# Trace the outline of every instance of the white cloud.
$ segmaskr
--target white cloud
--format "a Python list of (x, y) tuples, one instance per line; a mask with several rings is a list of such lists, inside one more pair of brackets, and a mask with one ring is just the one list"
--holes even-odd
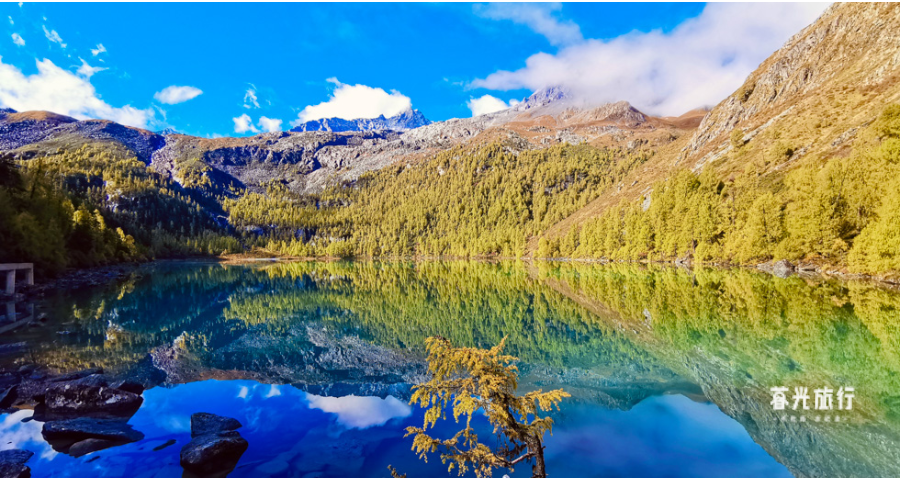
[(14, 21), (12, 17), (10, 16), (8, 16), (8, 18), (10, 25), (14, 25)]
[(246, 114), (242, 114), (241, 116), (233, 118), (234, 124), (234, 131), (237, 133), (243, 133), (248, 132), (259, 133), (259, 130), (252, 124), (252, 120), (250, 116)]
[(582, 41), (583, 37), (579, 26), (572, 21), (559, 19), (552, 15), (562, 9), (561, 3), (491, 3), (489, 4), (478, 4), (473, 7), (477, 15), (494, 20), (510, 20), (518, 24), (526, 25), (535, 32), (546, 37), (551, 44), (556, 46), (573, 44)]
[(494, 112), (506, 109), (520, 102), (512, 98), (508, 104), (502, 100), (491, 95), (486, 94), (478, 98), (471, 98), (467, 102), (467, 106), (471, 111), (473, 116), (477, 116)]
[(394, 89), (389, 93), (382, 89), (359, 84), (355, 85), (343, 84), (335, 78), (330, 78), (326, 80), (336, 86), (328, 101), (315, 105), (308, 106), (299, 113), (297, 120), (291, 122), (292, 127), (308, 121), (334, 117), (346, 119), (375, 118), (381, 115), (388, 117), (394, 116), (411, 108), (412, 104), (410, 99)]
[(83, 64), (77, 69), (77, 73), (85, 77), (85, 78), (89, 78), (96, 73), (108, 69), (104, 67), (93, 67), (88, 64), (85, 60), (79, 57), (79, 59)]
[(280, 119), (273, 119), (262, 116), (258, 123), (262, 131), (271, 132), (278, 132), (282, 130), (282, 125), (283, 121)]
[(244, 108), (260, 108), (255, 88), (252, 84), (250, 89), (249, 87), (245, 93), (244, 100)]
[(81, 119), (94, 118), (107, 119), (131, 126), (145, 128), (154, 117), (154, 113), (151, 109), (143, 110), (126, 105), (122, 107), (114, 107), (101, 100), (87, 77), (80, 76), (60, 68), (48, 59), (36, 60), (38, 73), (26, 76), (17, 67), (3, 63), (0, 56), (0, 106), (12, 108), (18, 111), (39, 110), (47, 110)]
[(575, 97), (594, 104), (626, 100), (647, 113), (663, 115), (678, 115), (697, 107), (716, 104), (733, 92), (756, 67), (794, 34), (812, 22), (827, 5), (804, 3), (712, 3), (707, 5), (700, 16), (686, 21), (669, 33), (657, 31), (624, 35), (608, 41), (589, 40), (563, 48), (555, 55), (539, 53), (528, 58), (524, 67), (515, 71), (498, 71), (482, 79), (475, 80), (469, 86), (498, 90), (526, 89), (537, 90), (551, 86), (562, 86), (571, 91)]
[(101, 53), (107, 52), (106, 48), (101, 44), (98, 44), (96, 48), (95, 49), (91, 49), (92, 55), (95, 56), (99, 55)]
[(384, 399), (377, 397), (365, 397), (352, 395), (341, 397), (326, 397), (307, 394), (309, 407), (336, 414), (338, 423), (348, 428), (365, 429), (373, 426), (382, 425), (394, 418), (405, 418), (412, 414), (412, 409), (407, 403), (403, 402), (392, 396), (388, 396)]
[(154, 94), (155, 99), (165, 104), (176, 104), (185, 102), (194, 98), (202, 94), (202, 90), (191, 86), (178, 86), (172, 85)]
[(46, 26), (42, 26), (45, 35), (48, 40), (54, 43), (58, 43), (62, 48), (66, 48), (67, 44), (63, 42), (59, 34), (54, 30), (48, 30)]
[(18, 34), (17, 33), (13, 33), (12, 35), (12, 39), (15, 45), (20, 46), (24, 46), (25, 42), (23, 38)]

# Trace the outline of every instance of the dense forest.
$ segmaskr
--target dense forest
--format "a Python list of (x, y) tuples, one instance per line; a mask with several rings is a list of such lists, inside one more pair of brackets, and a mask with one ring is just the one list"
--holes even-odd
[[(846, 267), (855, 272), (879, 274), (900, 270), (900, 105), (892, 105), (859, 134), (849, 154), (825, 159), (802, 155), (785, 173), (773, 168), (793, 156), (793, 148), (778, 141), (763, 155), (746, 147), (742, 135), (732, 135), (731, 164), (743, 165), (743, 171), (721, 173), (710, 165), (698, 174), (685, 169), (654, 185), (648, 197), (622, 202), (558, 238), (545, 237), (546, 230), (622, 182), (627, 175), (654, 155), (653, 151), (562, 145), (540, 150), (515, 151), (501, 142), (479, 147), (457, 147), (417, 161), (402, 161), (313, 195), (298, 195), (276, 180), (268, 183), (264, 191), (251, 191), (211, 178), (200, 160), (181, 166), (179, 179), (164, 177), (115, 144), (97, 142), (24, 160), (4, 159), (0, 165), (0, 262), (33, 261), (45, 275), (67, 268), (182, 255), (234, 253), (250, 249), (301, 257), (394, 257), (427, 256), (468, 257), (488, 256), (667, 261), (690, 257), (694, 263), (751, 264), (780, 259)], [(539, 239), (536, 253), (526, 249), (532, 239)]]
[(779, 142), (762, 158), (743, 155), (742, 135), (733, 136), (733, 153), (746, 167), (740, 174), (723, 180), (709, 166), (699, 175), (683, 170), (654, 186), (650, 198), (624, 202), (555, 241), (541, 239), (538, 257), (584, 257), (588, 258), (670, 260), (691, 255), (696, 262), (725, 262), (742, 264), (781, 259), (847, 266), (855, 272), (880, 273), (900, 271), (900, 105), (891, 105), (860, 136), (851, 155), (823, 160), (813, 157), (802, 158), (786, 175), (760, 174), (768, 164), (785, 160), (791, 153), (789, 148)]
[(56, 153), (15, 161), (8, 155), (0, 160), (0, 263), (28, 261), (36, 264), (38, 275), (51, 276), (68, 267), (85, 267), (160, 257), (240, 251), (241, 245), (201, 204), (215, 204), (215, 200), (208, 198), (198, 189), (187, 190), (180, 185), (155, 173), (126, 150), (109, 143), (87, 143), (74, 150), (59, 149)]
[(527, 240), (569, 215), (618, 181), (629, 171), (649, 158), (649, 153), (566, 145), (514, 153), (498, 143), (477, 149), (455, 148), (418, 163), (401, 162), (385, 169), (364, 174), (356, 182), (331, 187), (313, 200), (296, 198), (282, 188), (270, 188), (267, 195), (251, 194), (225, 204), (234, 225), (276, 225), (284, 228), (269, 230), (271, 239), (266, 248), (293, 255), (372, 256), (471, 256), (488, 255), (525, 256)]

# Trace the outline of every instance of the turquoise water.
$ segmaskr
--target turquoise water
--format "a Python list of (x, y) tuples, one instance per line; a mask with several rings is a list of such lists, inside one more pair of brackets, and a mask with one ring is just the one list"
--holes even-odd
[[(447, 476), (446, 468), (434, 454), (426, 464), (414, 455), (404, 427), (422, 424), (422, 411), (407, 404), (411, 385), (426, 379), (421, 342), (429, 335), (444, 335), (458, 345), (490, 346), (507, 336), (507, 352), (520, 357), (521, 390), (564, 388), (573, 395), (555, 415), (554, 434), (545, 440), (548, 474), (559, 477), (891, 476), (897, 473), (896, 366), (896, 294), (869, 286), (775, 278), (741, 271), (688, 272), (676, 269), (465, 262), (427, 263), (310, 263), (233, 265), (177, 263), (151, 265), (120, 283), (54, 294), (39, 307), (50, 314), (48, 324), (7, 333), (2, 343), (28, 342), (29, 350), (0, 357), (3, 366), (33, 363), (62, 372), (100, 366), (108, 375), (138, 379), (149, 385), (142, 408), (128, 421), (145, 439), (75, 458), (54, 450), (41, 436), (41, 424), (26, 410), (0, 415), (0, 448), (26, 448), (37, 453), (29, 462), (34, 476), (109, 477), (180, 476), (179, 451), (189, 439), (190, 414), (202, 411), (237, 418), (250, 445), (230, 477), (301, 476), (388, 477), (388, 464), (411, 476)], [(859, 406), (840, 424), (784, 422), (769, 404), (771, 385), (823, 382), (856, 382)], [(437, 435), (450, 436), (458, 429), (452, 421), (439, 423)], [(488, 439), (491, 429), (483, 417), (476, 417), (476, 426)], [(511, 476), (530, 476), (530, 468), (522, 465)]]

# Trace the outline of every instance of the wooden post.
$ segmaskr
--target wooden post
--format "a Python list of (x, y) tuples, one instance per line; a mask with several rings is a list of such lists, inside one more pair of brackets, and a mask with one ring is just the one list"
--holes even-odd
[(13, 269), (6, 272), (6, 282), (5, 291), (6, 295), (14, 295), (15, 291), (15, 270)]
[(32, 264), (26, 271), (26, 284), (29, 285), (34, 285), (34, 269)]

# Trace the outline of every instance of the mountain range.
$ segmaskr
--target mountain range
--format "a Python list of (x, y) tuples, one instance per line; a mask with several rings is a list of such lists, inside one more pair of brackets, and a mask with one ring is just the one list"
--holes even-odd
[(307, 121), (294, 126), (289, 131), (294, 132), (320, 131), (337, 132), (353, 132), (382, 130), (405, 131), (432, 124), (419, 110), (410, 109), (387, 118), (382, 115), (376, 118), (367, 119), (363, 118), (350, 120), (334, 117)]
[[(699, 108), (677, 117), (658, 117), (640, 111), (625, 101), (594, 105), (557, 86), (545, 88), (507, 109), (470, 118), (431, 122), (414, 109), (389, 118), (345, 120), (332, 118), (303, 123), (286, 132), (265, 133), (243, 138), (201, 138), (169, 132), (155, 133), (102, 120), (78, 120), (48, 112), (0, 112), (0, 151), (19, 162), (49, 156), (90, 145), (129, 151), (145, 168), (181, 185), (235, 198), (243, 192), (267, 195), (273, 184), (282, 185), (292, 196), (319, 195), (333, 187), (352, 186), (370, 172), (386, 183), (416, 165), (443, 177), (449, 161), (492, 148), (512, 156), (548, 151), (547, 156), (567, 155), (564, 145), (591, 148), (617, 158), (605, 180), (615, 184), (566, 200), (577, 209), (557, 211), (561, 217), (539, 233), (529, 233), (525, 254), (537, 253), (540, 242), (574, 241), (589, 224), (617, 205), (640, 200), (646, 211), (666, 184), (685, 170), (698, 174), (705, 172), (723, 183), (716, 193), (728, 196), (735, 181), (753, 175), (754, 185), (777, 192), (780, 215), (787, 215), (799, 200), (789, 198), (792, 172), (804, 168), (816, 173), (828, 162), (857, 155), (888, 137), (869, 131), (880, 123), (886, 108), (900, 101), (900, 50), (896, 32), (900, 30), (900, 7), (893, 4), (835, 4), (763, 62), (734, 93), (711, 109)], [(817, 256), (842, 260), (865, 223), (837, 226), (834, 248), (817, 247)], [(564, 191), (579, 175), (525, 196)], [(865, 207), (865, 219), (874, 218), (878, 202)], [(342, 205), (352, 204), (354, 199), (341, 197), (332, 201)], [(534, 209), (538, 198), (524, 202), (523, 208)], [(194, 173), (204, 180), (198, 184), (187, 181)], [(796, 258), (801, 247), (783, 253)], [(716, 243), (723, 242), (722, 233), (709, 238)], [(548, 219), (532, 211), (524, 217)], [(476, 172), (493, 169), (488, 163)], [(417, 189), (421, 186), (411, 183), (404, 188)], [(519, 172), (510, 170), (510, 182)]]

